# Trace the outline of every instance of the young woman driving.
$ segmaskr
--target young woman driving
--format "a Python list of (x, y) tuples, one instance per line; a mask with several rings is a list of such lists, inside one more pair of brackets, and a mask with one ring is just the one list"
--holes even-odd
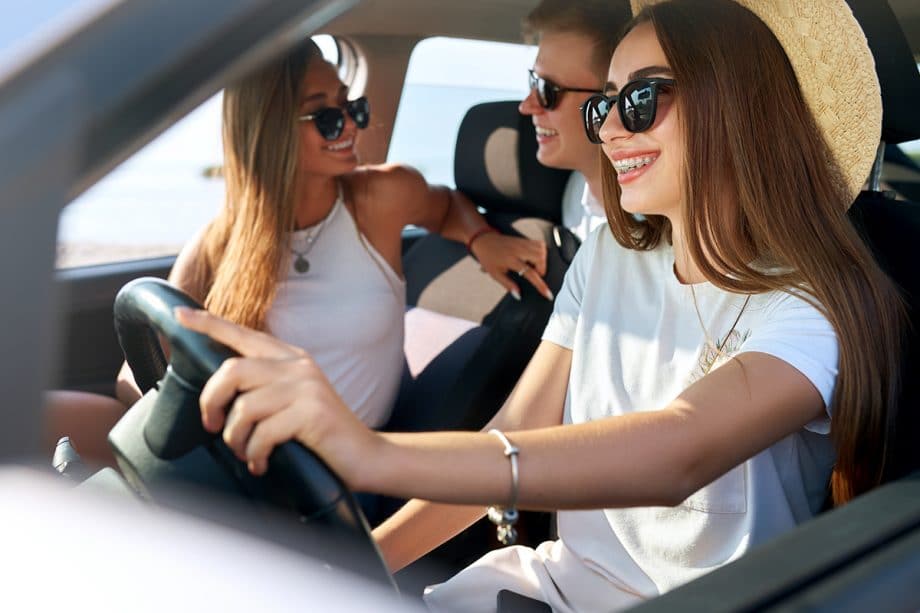
[(712, 0), (677, 0), (641, 7), (611, 59), (606, 95), (593, 98), (585, 107), (587, 134), (600, 142), (607, 157), (605, 203), (610, 223), (591, 234), (572, 264), (541, 345), (506, 404), (482, 433), (385, 434), (372, 431), (357, 420), (307, 353), (203, 312), (177, 311), (180, 321), (237, 349), (246, 357), (227, 361), (202, 390), (203, 424), (222, 436), (254, 473), (263, 472), (272, 447), (292, 438), (315, 450), (355, 489), (416, 498), (374, 532), (392, 570), (412, 561), (488, 512), (508, 538), (516, 507), (558, 510), (559, 539), (532, 549), (515, 545), (491, 553), (425, 595), (431, 609), (441, 611), (494, 610), (497, 591), (505, 588), (547, 603), (556, 611), (613, 610), (661, 593), (718, 567), (817, 513), (830, 481), (834, 503), (843, 503), (876, 485), (881, 477), (897, 385), (903, 311), (897, 291), (876, 264), (844, 214), (869, 172), (880, 131), (881, 102), (871, 54), (845, 0), (819, 3)]

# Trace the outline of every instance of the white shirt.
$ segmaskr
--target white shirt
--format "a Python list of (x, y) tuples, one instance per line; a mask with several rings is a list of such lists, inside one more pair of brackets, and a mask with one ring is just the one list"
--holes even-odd
[[(682, 285), (673, 274), (673, 250), (666, 245), (648, 253), (621, 248), (606, 225), (593, 232), (579, 250), (566, 277), (543, 338), (572, 350), (573, 356), (564, 411), (564, 423), (580, 423), (609, 416), (662, 409), (710, 367), (717, 368), (730, 355), (754, 351), (770, 354), (792, 365), (809, 379), (830, 407), (837, 373), (838, 346), (833, 329), (819, 311), (798, 297), (776, 292), (754, 295), (738, 317), (746, 297), (728, 293), (708, 283)], [(545, 543), (535, 550), (516, 546), (491, 553), (443, 585), (435, 587), (426, 599), (436, 611), (471, 609), (490, 601), (485, 595), (475, 602), (462, 594), (507, 588), (549, 603), (556, 611), (612, 610), (661, 593), (737, 558), (753, 547), (780, 534), (813, 515), (822, 505), (834, 457), (829, 431), (829, 413), (733, 469), (676, 506), (558, 512), (559, 542)], [(629, 470), (629, 466), (597, 466), (598, 481), (607, 470)], [(719, 360), (707, 345), (707, 336), (726, 354)]]
[(365, 238), (360, 234), (340, 195), (317, 234), (318, 225), (292, 233), (292, 247), (303, 253), (307, 248), (305, 238), (313, 232), (315, 239), (304, 256), (309, 263), (309, 271), (301, 274), (293, 267), (297, 257), (292, 252), (285, 279), (278, 286), (276, 296), (267, 316), (267, 327), (271, 333), (288, 343), (302, 347), (309, 352), (343, 400), (363, 422), (372, 427), (380, 427), (389, 419), (398, 389), (404, 362), (403, 351), (405, 299), (405, 283)]
[(575, 234), (581, 241), (585, 240), (592, 230), (607, 221), (603, 205), (591, 192), (583, 175), (575, 170), (570, 175), (563, 194), (562, 207), (562, 224)]

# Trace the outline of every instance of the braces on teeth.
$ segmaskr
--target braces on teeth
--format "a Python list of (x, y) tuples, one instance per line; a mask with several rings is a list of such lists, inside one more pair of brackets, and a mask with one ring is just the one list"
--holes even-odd
[(620, 174), (628, 172), (635, 169), (649, 164), (656, 159), (656, 156), (646, 156), (644, 157), (627, 159), (615, 161), (613, 164), (616, 171)]

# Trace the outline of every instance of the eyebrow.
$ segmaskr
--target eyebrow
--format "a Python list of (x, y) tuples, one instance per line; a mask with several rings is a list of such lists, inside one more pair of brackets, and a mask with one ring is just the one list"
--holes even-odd
[[(659, 75), (673, 77), (673, 72), (668, 66), (648, 66), (635, 71), (628, 76), (628, 81), (632, 81), (637, 79), (649, 77), (655, 75)], [(605, 83), (604, 92), (617, 91), (618, 89), (616, 85), (613, 82), (609, 81)]]
[[(328, 99), (328, 95), (324, 92), (319, 92), (303, 98), (300, 102), (301, 105), (316, 101)], [(343, 94), (347, 96), (348, 87), (343, 84), (339, 89), (336, 97), (341, 97)]]
[(309, 102), (321, 100), (327, 98), (327, 93), (317, 93), (306, 97), (301, 100), (301, 104), (309, 103)]

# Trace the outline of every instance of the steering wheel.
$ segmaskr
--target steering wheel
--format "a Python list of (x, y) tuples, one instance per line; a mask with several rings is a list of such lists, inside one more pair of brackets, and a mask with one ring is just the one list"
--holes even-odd
[[(362, 571), (394, 585), (372, 538), (364, 516), (351, 493), (338, 476), (316, 455), (297, 442), (291, 441), (277, 447), (270, 456), (266, 475), (254, 477), (218, 436), (206, 432), (201, 423), (198, 399), (203, 385), (224, 361), (237, 353), (206, 336), (183, 328), (172, 314), (176, 306), (203, 308), (185, 293), (158, 278), (141, 278), (128, 283), (118, 292), (114, 307), (115, 328), (126, 359), (145, 395), (131, 408), (110, 433), (109, 439), (125, 478), (143, 495), (154, 498), (159, 485), (178, 482), (242, 497), (261, 506), (293, 514), (301, 522), (317, 522), (360, 543), (374, 561), (370, 565), (362, 563)], [(170, 348), (168, 364), (160, 345), (160, 337)]]

